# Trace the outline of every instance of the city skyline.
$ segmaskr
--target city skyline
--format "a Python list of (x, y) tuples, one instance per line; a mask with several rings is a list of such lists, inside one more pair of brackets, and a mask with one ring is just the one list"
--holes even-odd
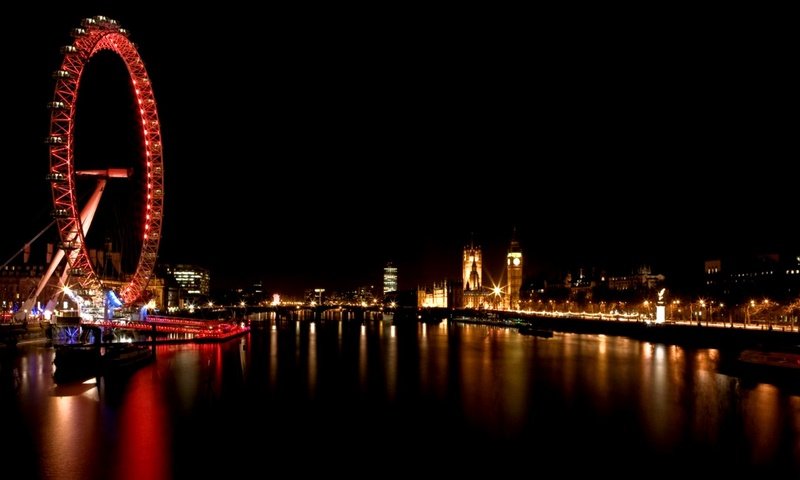
[[(69, 42), (69, 32), (85, 16), (104, 14), (116, 19), (131, 32), (152, 77), (164, 133), (165, 218), (160, 257), (163, 262), (205, 265), (222, 285), (262, 279), (269, 290), (296, 290), (319, 284), (357, 285), (371, 276), (376, 285), (384, 262), (394, 260), (405, 288), (459, 273), (459, 253), (474, 231), (484, 248), (488, 265), (501, 265), (512, 229), (517, 227), (528, 271), (558, 272), (577, 267), (651, 264), (673, 276), (701, 274), (703, 260), (728, 253), (785, 251), (798, 246), (789, 231), (796, 202), (796, 179), (784, 158), (791, 150), (781, 113), (782, 74), (767, 61), (757, 73), (730, 71), (740, 65), (765, 61), (750, 51), (720, 51), (712, 68), (694, 42), (706, 44), (703, 33), (665, 46), (640, 31), (648, 46), (628, 44), (610, 36), (594, 46), (586, 42), (596, 30), (546, 47), (530, 47), (503, 37), (479, 43), (457, 28), (421, 28), (418, 36), (406, 40), (399, 25), (330, 24), (317, 17), (288, 16), (289, 24), (260, 38), (257, 20), (239, 15), (236, 27), (208, 12), (172, 18), (110, 7), (82, 12), (62, 6), (38, 15), (36, 37), (11, 52), (13, 63), (32, 66), (15, 72), (7, 112), (17, 120), (3, 135), (20, 153), (3, 164), (4, 178), (13, 179), (0, 194), (8, 227), (1, 244), (4, 261), (49, 221), (45, 134), (59, 47)], [(126, 90), (101, 63), (89, 98), (104, 99), (104, 89)], [(94, 132), (100, 154), (121, 155), (111, 126)], [(126, 115), (87, 107), (84, 134), (91, 138), (92, 125)], [(201, 48), (173, 38), (206, 38)], [(3, 34), (7, 45), (16, 33), (10, 26)], [(536, 38), (554, 38), (554, 30), (542, 30)], [(270, 59), (257, 69), (253, 58)], [(266, 84), (261, 69), (272, 71)]]
[[(518, 457), (572, 474), (635, 476), (799, 477), (800, 247), (796, 234), (798, 187), (794, 165), (792, 32), (748, 7), (743, 20), (730, 17), (731, 7), (696, 8), (589, 6), (478, 6), (220, 4), (177, 6), (100, 1), (14, 6), (0, 34), (6, 53), (2, 174), (0, 256), (0, 404), (6, 441), (0, 459), (20, 478), (198, 478), (343, 471), (366, 477), (387, 471), (420, 475), (421, 468), (456, 476), (519, 471)], [(432, 451), (424, 460), (393, 462)], [(446, 452), (474, 452), (467, 461)]]

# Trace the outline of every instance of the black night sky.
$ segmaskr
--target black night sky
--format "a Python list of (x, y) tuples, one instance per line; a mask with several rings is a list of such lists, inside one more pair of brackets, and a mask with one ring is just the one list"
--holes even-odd
[[(48, 110), (54, 84), (50, 74), (60, 66), (59, 47), (70, 42), (69, 32), (84, 16), (105, 15), (118, 20), (138, 46), (154, 85), (164, 140), (166, 208), (160, 260), (208, 265), (217, 286), (241, 285), (260, 277), (269, 291), (293, 293), (318, 286), (334, 289), (379, 283), (382, 265), (390, 259), (399, 265), (401, 288), (457, 275), (461, 248), (473, 236), (484, 247), (489, 275), (499, 276), (512, 229), (516, 226), (529, 273), (557, 274), (578, 266), (624, 269), (644, 262), (673, 278), (688, 279), (701, 271), (703, 258), (724, 253), (796, 250), (797, 197), (796, 82), (780, 29), (728, 27), (718, 16), (649, 14), (621, 16), (611, 12), (512, 12), (311, 9), (251, 11), (227, 3), (221, 8), (172, 14), (144, 7), (122, 8), (113, 1), (87, 7), (54, 7), (11, 22), (3, 29), (5, 94), (2, 167), (0, 261), (6, 260), (49, 221), (51, 201), (46, 181)], [(124, 100), (127, 81), (112, 58), (94, 68), (93, 98), (96, 154), (123, 159), (132, 131)]]

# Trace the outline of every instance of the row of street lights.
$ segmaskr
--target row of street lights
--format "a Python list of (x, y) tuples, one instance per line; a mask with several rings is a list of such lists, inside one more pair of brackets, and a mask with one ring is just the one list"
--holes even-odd
[[(617, 312), (636, 314), (647, 318), (655, 316), (655, 309), (659, 303), (646, 299), (639, 303), (621, 302), (607, 302), (603, 301), (595, 303), (590, 301), (584, 304), (570, 300), (557, 301), (552, 299), (548, 300), (541, 300), (535, 301), (529, 301), (527, 307), (531, 310), (570, 313), (592, 313), (611, 314)], [(714, 300), (701, 298), (693, 302), (687, 302), (677, 299), (661, 304), (666, 307), (666, 316), (668, 320), (712, 323), (720, 320), (725, 322), (737, 315), (723, 302), (718, 302)], [(779, 304), (768, 299), (760, 301), (752, 300), (743, 305), (744, 310), (743, 323), (751, 323), (756, 315), (761, 320), (770, 320), (772, 316), (769, 311), (771, 307), (775, 307)], [(498, 299), (502, 292), (494, 291), (494, 296)]]

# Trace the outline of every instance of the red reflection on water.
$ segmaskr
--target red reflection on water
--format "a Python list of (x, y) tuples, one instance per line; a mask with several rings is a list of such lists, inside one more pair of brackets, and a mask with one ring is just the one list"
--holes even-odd
[(158, 379), (153, 378), (153, 371), (148, 368), (132, 377), (127, 387), (119, 414), (119, 447), (115, 464), (119, 470), (115, 478), (137, 480), (143, 479), (158, 480), (171, 478), (170, 424), (165, 400)]
[(223, 370), (223, 358), (221, 345), (217, 344), (210, 344), (204, 346), (208, 349), (202, 353), (206, 354), (209, 349), (214, 356), (214, 377), (215, 391), (221, 393), (222, 388)]

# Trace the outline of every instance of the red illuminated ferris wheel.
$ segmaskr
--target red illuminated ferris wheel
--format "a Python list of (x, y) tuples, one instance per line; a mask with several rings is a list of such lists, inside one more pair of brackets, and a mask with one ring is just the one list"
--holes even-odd
[[(85, 240), (108, 179), (132, 177), (134, 170), (140, 169), (138, 174), (143, 180), (135, 193), (139, 197), (135, 203), (138, 211), (130, 212), (129, 221), (137, 223), (139, 248), (133, 254), (138, 254), (134, 271), (126, 278), (124, 286), (120, 290), (120, 297), (127, 305), (142, 298), (155, 266), (161, 233), (164, 195), (161, 133), (155, 100), (147, 71), (135, 46), (128, 38), (128, 32), (114, 20), (101, 16), (83, 19), (80, 27), (72, 30), (73, 44), (62, 47), (63, 59), (60, 68), (53, 74), (56, 82), (53, 100), (48, 105), (51, 111), (50, 130), (46, 142), (49, 146), (50, 168), (48, 176), (51, 186), (54, 208), (53, 213), (59, 230), (60, 244), (46, 276), (51, 276), (65, 256), (67, 261), (61, 276), (61, 285), (78, 287), (85, 292), (101, 292), (103, 288), (102, 277), (96, 272)], [(141, 129), (144, 155), (139, 166), (131, 168), (102, 168), (82, 169), (76, 168), (74, 149), (76, 104), (82, 76), (87, 62), (100, 52), (111, 52), (123, 60), (128, 73), (137, 107), (137, 124)], [(93, 192), (85, 203), (76, 190), (77, 178), (96, 182)]]

